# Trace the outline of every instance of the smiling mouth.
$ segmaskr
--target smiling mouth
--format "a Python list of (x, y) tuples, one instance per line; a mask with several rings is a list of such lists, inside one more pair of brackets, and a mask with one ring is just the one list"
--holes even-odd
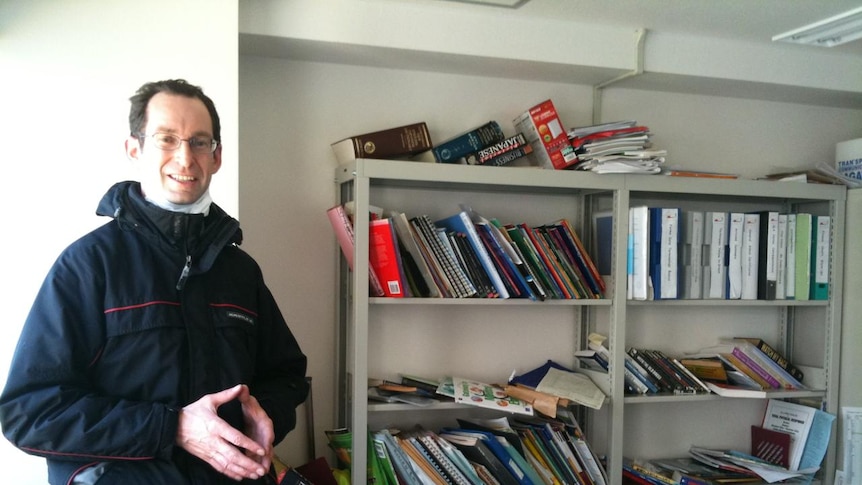
[(174, 174), (169, 176), (175, 181), (182, 182), (191, 182), (196, 180), (196, 177)]

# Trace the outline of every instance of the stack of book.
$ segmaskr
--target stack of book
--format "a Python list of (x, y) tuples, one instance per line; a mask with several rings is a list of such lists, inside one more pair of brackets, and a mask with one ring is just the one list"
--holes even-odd
[[(468, 208), (436, 221), (425, 215), (408, 217), (404, 212), (388, 211), (384, 216), (372, 215), (369, 240), (370, 260), (369, 274), (373, 284), (372, 296), (403, 297), (486, 298), (571, 299), (598, 299), (603, 297), (605, 286), (596, 266), (571, 223), (564, 218), (534, 228), (524, 224), (504, 224), (495, 219), (487, 219)], [(330, 209), (330, 218), (346, 258), (351, 262), (353, 251), (352, 238), (343, 236), (352, 234), (352, 222), (347, 216), (335, 217), (344, 207), (337, 206)]]
[[(630, 245), (628, 253), (627, 298), (636, 300), (683, 299), (819, 300), (828, 298), (831, 226), (831, 217), (805, 213), (785, 213), (773, 210), (751, 212), (693, 211), (672, 207), (635, 206), (630, 208), (628, 226)], [(611, 242), (599, 241), (600, 246)]]
[(516, 418), (510, 423), (508, 419), (476, 420), (458, 419), (458, 426), (444, 428), (436, 432), (419, 427), (404, 431), (384, 429), (370, 432), (369, 468), (377, 484), (396, 485), (403, 483), (431, 483), (468, 485), (490, 483), (509, 485), (543, 485), (547, 483), (574, 483), (582, 485), (604, 485), (608, 483), (607, 474), (586, 440), (577, 422), (569, 416), (564, 420), (556, 420), (533, 418)]
[(690, 372), (699, 378), (714, 393), (727, 397), (766, 398), (770, 391), (807, 389), (802, 382), (804, 375), (801, 370), (786, 359), (783, 355), (762, 339), (751, 337), (740, 337), (727, 340), (718, 345), (703, 349), (687, 356), (680, 361)]
[(472, 165), (493, 166), (501, 166), (509, 164), (532, 153), (533, 149), (522, 133), (519, 132), (512, 136), (507, 137), (499, 123), (493, 120), (470, 129), (435, 145), (431, 151), (437, 163), (456, 163)]
[(574, 128), (566, 133), (579, 161), (574, 165), (575, 169), (592, 171), (598, 173), (639, 173), (652, 174), (659, 173), (667, 155), (666, 150), (652, 149), (651, 134), (647, 126), (638, 125), (636, 121), (620, 121), (616, 122)]

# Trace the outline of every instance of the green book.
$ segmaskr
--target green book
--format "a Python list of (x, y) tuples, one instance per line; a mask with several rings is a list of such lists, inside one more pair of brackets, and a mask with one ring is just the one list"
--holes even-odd
[(795, 254), (796, 258), (795, 271), (795, 300), (810, 300), (810, 295), (812, 252), (812, 215), (807, 213), (798, 213), (796, 219), (796, 241)]

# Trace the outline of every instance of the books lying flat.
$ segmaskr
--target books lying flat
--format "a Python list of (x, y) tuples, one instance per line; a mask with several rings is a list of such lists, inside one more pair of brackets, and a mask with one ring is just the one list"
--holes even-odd
[(331, 145), (339, 164), (346, 164), (358, 158), (391, 159), (401, 159), (410, 157), (433, 148), (428, 128), (425, 122), (420, 122), (349, 137), (336, 142)]

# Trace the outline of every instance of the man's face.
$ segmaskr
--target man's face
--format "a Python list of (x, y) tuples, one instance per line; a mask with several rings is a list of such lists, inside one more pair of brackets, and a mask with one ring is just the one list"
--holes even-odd
[(212, 153), (207, 150), (193, 150), (187, 141), (182, 141), (176, 150), (163, 150), (158, 147), (151, 135), (158, 134), (168, 134), (187, 140), (193, 137), (213, 137), (211, 118), (203, 102), (199, 99), (164, 93), (158, 93), (152, 97), (147, 106), (147, 120), (142, 143), (138, 138), (130, 136), (126, 142), (126, 151), (129, 158), (136, 161), (141, 174), (142, 186), (146, 196), (155, 197), (159, 195), (146, 192), (160, 190), (162, 197), (173, 204), (191, 204), (197, 201), (208, 189), (213, 174), (217, 172), (221, 165), (221, 144)]

